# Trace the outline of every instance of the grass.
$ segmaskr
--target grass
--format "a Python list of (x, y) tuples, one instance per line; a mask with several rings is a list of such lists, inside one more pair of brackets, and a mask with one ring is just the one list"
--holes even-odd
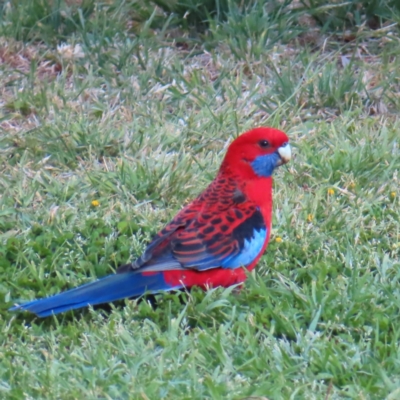
[[(314, 1), (314, 9), (299, 21), (285, 8), (269, 14), (260, 2), (244, 10), (232, 2), (224, 19), (210, 18), (209, 23), (198, 32), (177, 14), (168, 14), (146, 2), (94, 3), (52, 2), (33, 1), (5, 3), (0, 24), (0, 300), (0, 397), (6, 399), (266, 399), (397, 399), (400, 394), (400, 307), (399, 99), (400, 37), (395, 13), (385, 21), (390, 2), (376, 5), (382, 24), (371, 29), (362, 14), (349, 22), (346, 8), (324, 10)], [(286, 130), (295, 149), (294, 161), (276, 174), (274, 193), (274, 225), (268, 250), (240, 293), (220, 289), (157, 296), (157, 306), (151, 301), (126, 301), (107, 309), (79, 311), (41, 320), (26, 314), (11, 314), (7, 310), (15, 301), (45, 296), (94, 280), (139, 255), (150, 238), (186, 203), (204, 189), (216, 173), (228, 143), (241, 132), (258, 125), (272, 125)]]

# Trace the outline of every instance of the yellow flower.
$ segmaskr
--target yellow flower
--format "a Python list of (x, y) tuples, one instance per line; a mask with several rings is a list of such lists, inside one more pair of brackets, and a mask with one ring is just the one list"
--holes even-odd
[(100, 204), (101, 203), (97, 200), (93, 200), (91, 203), (92, 206), (94, 207), (98, 207)]
[(330, 195), (334, 195), (335, 192), (333, 188), (329, 188), (327, 192), (329, 196)]
[(393, 191), (390, 193), (390, 196), (393, 200), (396, 196), (396, 193), (397, 192)]
[(313, 214), (308, 214), (307, 219), (308, 222), (312, 222), (314, 218)]
[(280, 237), (276, 237), (275, 241), (278, 243), (280, 243), (284, 240)]
[(355, 182), (351, 182), (349, 185), (350, 188), (353, 189), (357, 186), (356, 185)]

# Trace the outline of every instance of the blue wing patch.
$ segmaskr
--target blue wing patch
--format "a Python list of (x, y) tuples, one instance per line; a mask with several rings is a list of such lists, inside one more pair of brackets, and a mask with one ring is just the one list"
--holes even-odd
[(266, 239), (267, 235), (267, 229), (261, 229), (259, 230), (254, 230), (253, 237), (248, 239), (244, 239), (243, 243), (243, 247), (238, 255), (229, 257), (223, 261), (221, 266), (224, 268), (234, 269), (242, 266), (246, 266), (252, 263), (262, 249)]

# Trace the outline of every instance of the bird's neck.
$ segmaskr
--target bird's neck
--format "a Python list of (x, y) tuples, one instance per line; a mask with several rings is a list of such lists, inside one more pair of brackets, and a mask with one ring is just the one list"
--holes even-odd
[(253, 179), (249, 181), (245, 182), (244, 190), (248, 199), (258, 205), (266, 223), (268, 229), (269, 231), (271, 226), (272, 210), (272, 186), (273, 182), (271, 177), (267, 178)]
[(270, 232), (272, 216), (272, 189), (273, 181), (272, 177), (259, 177), (254, 174), (246, 174), (242, 175), (237, 171), (222, 167), (215, 180), (216, 184), (221, 179), (231, 178), (236, 184), (238, 189), (245, 194), (245, 197), (251, 202), (258, 206), (264, 218), (268, 230)]

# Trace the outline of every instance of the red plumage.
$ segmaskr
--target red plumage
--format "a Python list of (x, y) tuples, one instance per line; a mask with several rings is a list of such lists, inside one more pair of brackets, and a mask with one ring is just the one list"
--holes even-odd
[(146, 292), (156, 293), (161, 291), (198, 286), (203, 288), (221, 286), (226, 287), (243, 282), (246, 278), (245, 268), (250, 271), (254, 268), (267, 246), (271, 230), (272, 202), (272, 172), (276, 167), (289, 161), (291, 155), (286, 134), (274, 128), (258, 128), (243, 134), (233, 141), (229, 148), (216, 177), (203, 193), (181, 210), (169, 224), (155, 236), (142, 255), (135, 262), (120, 267), (116, 273), (99, 280), (51, 297), (32, 301), (12, 308), (12, 310), (27, 310), (42, 317), (85, 306), (99, 304), (128, 297), (140, 296)]
[[(272, 206), (272, 177), (258, 176), (250, 163), (259, 156), (275, 153), (280, 147), (288, 142), (288, 136), (280, 130), (269, 128), (258, 128), (242, 134), (231, 144), (216, 177), (203, 193), (181, 210), (167, 226), (159, 232), (142, 257), (131, 265), (121, 267), (120, 271), (126, 271), (127, 267), (153, 271), (163, 270), (158, 266), (165, 253), (169, 259), (172, 253), (175, 261), (185, 268), (163, 271), (165, 281), (172, 286), (182, 285), (187, 288), (194, 286), (206, 287), (229, 286), (242, 282), (247, 278), (243, 268), (221, 268), (217, 263), (204, 270), (198, 265), (208, 254), (212, 254), (216, 261), (241, 250), (240, 244), (233, 234), (236, 228), (256, 214), (261, 214), (266, 230), (265, 240), (259, 252), (248, 265), (243, 265), (249, 272), (254, 268), (267, 246), (271, 230)], [(270, 146), (263, 148), (259, 145), (262, 140), (267, 140)], [(157, 243), (153, 250), (152, 243)]]

